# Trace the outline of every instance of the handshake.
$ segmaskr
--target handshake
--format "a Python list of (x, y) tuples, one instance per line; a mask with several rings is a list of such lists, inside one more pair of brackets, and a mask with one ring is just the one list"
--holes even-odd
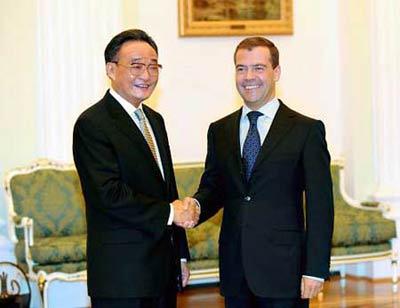
[(174, 210), (174, 214), (173, 221), (175, 225), (185, 228), (193, 228), (198, 222), (200, 214), (200, 208), (194, 198), (187, 197), (182, 200), (175, 200), (172, 204)]

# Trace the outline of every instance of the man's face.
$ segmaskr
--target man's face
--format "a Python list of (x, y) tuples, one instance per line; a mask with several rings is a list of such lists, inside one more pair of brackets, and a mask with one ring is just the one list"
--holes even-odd
[[(120, 95), (136, 107), (138, 107), (140, 103), (150, 97), (158, 81), (158, 75), (150, 75), (148, 67), (149, 64), (158, 64), (158, 57), (156, 52), (148, 43), (141, 41), (126, 41), (121, 47), (115, 59), (116, 63), (109, 62), (106, 65), (107, 74), (111, 81), (112, 88)], [(146, 68), (139, 75), (129, 68), (136, 65), (144, 64)]]
[(270, 51), (267, 47), (255, 47), (250, 50), (246, 49), (238, 49), (236, 56), (236, 86), (246, 105), (253, 110), (257, 110), (272, 99), (275, 95), (275, 83), (279, 80), (280, 74), (280, 69), (279, 64), (275, 69), (272, 67)]

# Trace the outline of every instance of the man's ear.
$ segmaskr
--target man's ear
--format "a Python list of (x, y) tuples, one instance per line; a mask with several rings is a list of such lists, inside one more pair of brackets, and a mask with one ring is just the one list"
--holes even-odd
[(275, 67), (274, 70), (274, 80), (275, 82), (279, 80), (280, 78), (281, 73), (281, 69), (280, 65), (279, 65)]
[(109, 62), (107, 62), (106, 65), (106, 73), (108, 77), (112, 80), (115, 80), (115, 73), (116, 67), (115, 63)]

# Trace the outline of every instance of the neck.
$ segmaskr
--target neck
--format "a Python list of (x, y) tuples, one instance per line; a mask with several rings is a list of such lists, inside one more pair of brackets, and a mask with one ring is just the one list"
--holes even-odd
[(244, 101), (244, 103), (247, 107), (253, 111), (257, 111), (258, 110), (269, 103), (276, 97), (272, 96), (270, 99), (260, 102), (248, 102)]
[(118, 95), (126, 101), (132, 105), (136, 108), (138, 108), (140, 105), (142, 101), (140, 100), (133, 100), (129, 97), (128, 97), (121, 92), (123, 91), (119, 91), (118, 88), (117, 88), (112, 85), (111, 89)]

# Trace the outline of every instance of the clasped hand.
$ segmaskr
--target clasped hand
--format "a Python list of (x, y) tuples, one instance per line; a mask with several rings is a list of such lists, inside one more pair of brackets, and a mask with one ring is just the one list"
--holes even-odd
[(177, 225), (184, 228), (193, 228), (198, 222), (200, 214), (200, 209), (196, 202), (193, 198), (187, 197), (183, 199), (183, 201), (179, 200), (175, 200), (172, 204), (174, 211), (174, 215), (173, 222)]

